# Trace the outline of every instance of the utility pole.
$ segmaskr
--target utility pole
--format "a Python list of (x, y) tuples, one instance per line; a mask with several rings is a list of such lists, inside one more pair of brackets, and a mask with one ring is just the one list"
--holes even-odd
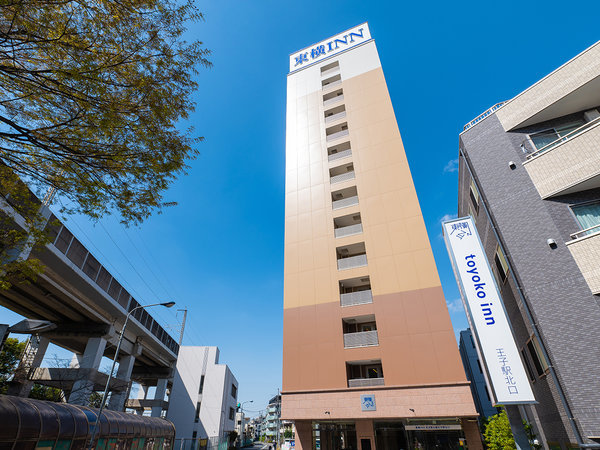
[(179, 341), (178, 343), (180, 347), (182, 344), (184, 333), (185, 326), (186, 322), (187, 312), (187, 308), (185, 309), (178, 309), (177, 312), (182, 311), (183, 311), (183, 316), (180, 333)]

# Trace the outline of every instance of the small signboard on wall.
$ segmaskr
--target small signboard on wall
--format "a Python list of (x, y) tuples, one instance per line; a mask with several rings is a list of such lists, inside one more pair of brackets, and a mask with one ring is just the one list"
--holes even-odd
[(362, 411), (375, 411), (376, 409), (375, 396), (372, 394), (365, 394), (361, 395), (361, 407)]

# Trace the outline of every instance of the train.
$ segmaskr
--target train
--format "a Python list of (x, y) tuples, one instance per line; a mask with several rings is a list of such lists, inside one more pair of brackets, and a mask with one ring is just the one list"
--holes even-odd
[[(0, 450), (84, 450), (88, 448), (94, 426), (98, 419), (98, 410), (83, 406), (24, 398), (5, 395), (0, 395)], [(172, 450), (175, 438), (175, 425), (166, 419), (149, 417), (104, 409), (97, 428), (92, 448), (99, 450)]]

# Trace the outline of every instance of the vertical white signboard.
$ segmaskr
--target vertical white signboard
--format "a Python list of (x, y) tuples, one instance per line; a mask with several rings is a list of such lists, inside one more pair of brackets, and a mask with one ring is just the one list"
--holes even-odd
[(471, 216), (443, 223), (444, 237), (460, 289), (462, 298), (476, 342), (480, 356), (483, 360), (486, 372), (486, 379), (492, 393), (494, 405), (500, 404), (507, 405), (513, 404), (536, 403), (514, 340), (498, 288)]

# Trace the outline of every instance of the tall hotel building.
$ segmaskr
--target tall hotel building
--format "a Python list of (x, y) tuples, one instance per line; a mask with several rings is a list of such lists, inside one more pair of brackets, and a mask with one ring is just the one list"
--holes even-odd
[(296, 446), (299, 450), (457, 448), (465, 437), (471, 450), (481, 448), (474, 404), (458, 351), (456, 341), (375, 43), (366, 23), (290, 55), (287, 98), (284, 324), (282, 418), (295, 421)]
[(600, 103), (600, 42), (589, 48), (510, 100), (496, 105), (466, 125), (460, 136), (459, 165), (459, 216), (473, 216), (488, 258), (495, 273), (505, 307), (538, 404), (521, 408), (522, 417), (533, 424), (538, 439), (545, 449), (600, 448)]

